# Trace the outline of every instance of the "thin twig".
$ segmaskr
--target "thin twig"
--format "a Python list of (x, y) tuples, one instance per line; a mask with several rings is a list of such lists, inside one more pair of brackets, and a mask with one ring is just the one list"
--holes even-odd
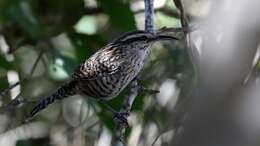
[(158, 29), (156, 33), (158, 34), (163, 33), (161, 34), (169, 33), (173, 33), (184, 32), (186, 34), (189, 32), (193, 31), (194, 29), (195, 31), (195, 26), (191, 27), (185, 26), (181, 27), (163, 27), (159, 29)]
[[(184, 120), (184, 115), (187, 114), (186, 111), (187, 107), (191, 106), (190, 98), (189, 94), (185, 93), (187, 95), (182, 95), (182, 99), (179, 99), (173, 110), (171, 120), (173, 122), (172, 124), (175, 131), (175, 133), (172, 139), (172, 141), (171, 143), (173, 146), (178, 145), (178, 141), (182, 135), (182, 133), (180, 130), (183, 123), (185, 119)], [(188, 54), (191, 56), (193, 56), (192, 53), (192, 49), (196, 50), (198, 49), (194, 49), (194, 44), (189, 41), (191, 41), (190, 36), (190, 32), (196, 29), (198, 27), (196, 26), (192, 26), (192, 29), (189, 25), (188, 17), (187, 16), (184, 10), (183, 4), (181, 0), (173, 0), (173, 1), (180, 12), (180, 16), (181, 24), (183, 28), (188, 28), (189, 31), (184, 31), (185, 36), (185, 48), (189, 49), (188, 50)], [(194, 60), (194, 57), (190, 57), (192, 58), (191, 63), (198, 62), (198, 60)]]
[(175, 4), (175, 6), (179, 9), (180, 13), (181, 23), (183, 27), (188, 27), (188, 24), (186, 15), (184, 11), (183, 5), (181, 1), (182, 0), (173, 0)]
[(34, 73), (37, 66), (44, 53), (44, 49), (41, 49), (39, 54), (34, 64), (33, 65), (32, 70), (31, 68), (30, 76), (27, 78), (31, 78), (33, 76), (33, 72)]
[[(129, 93), (128, 93), (126, 98), (125, 99), (121, 109), (120, 112), (123, 112), (129, 114), (131, 110), (132, 106), (133, 103), (135, 99), (138, 94), (139, 87), (137, 81), (138, 80), (133, 80), (129, 85)], [(125, 146), (124, 139), (125, 132), (127, 125), (119, 120), (115, 120), (116, 128), (116, 141), (117, 139), (115, 146)]]
[(170, 130), (174, 130), (172, 129), (166, 129), (164, 130), (163, 130), (160, 132), (159, 133), (155, 138), (152, 143), (151, 146), (154, 146), (155, 144), (159, 139), (162, 135), (170, 131)]
[[(34, 72), (35, 72), (35, 70), (40, 60), (43, 55), (44, 51), (42, 48), (41, 50), (35, 61), (31, 70), (29, 76), (22, 79), (21, 82), (19, 81), (9, 87), (2, 92), (0, 93), (0, 97), (6, 96), (6, 95), (10, 90), (19, 85), (22, 83), (23, 83), (32, 77)], [(2, 108), (4, 111), (13, 109), (14, 108), (22, 104), (29, 103), (30, 103), (32, 102), (27, 100), (21, 96), (21, 93), (19, 93), (16, 97), (7, 104), (2, 107)]]
[(19, 80), (18, 82), (14, 83), (16, 84), (11, 85), (3, 91), (1, 92), (0, 93), (0, 98), (1, 98), (7, 95), (9, 91), (16, 87), (16, 86), (20, 84)]

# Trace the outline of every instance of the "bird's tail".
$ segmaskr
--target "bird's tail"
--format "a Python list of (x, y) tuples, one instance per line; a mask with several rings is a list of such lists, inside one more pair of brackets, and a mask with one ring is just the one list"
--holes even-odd
[(26, 119), (30, 119), (34, 116), (40, 111), (44, 109), (50, 104), (57, 100), (62, 100), (62, 99), (76, 94), (75, 85), (76, 85), (76, 81), (71, 81), (64, 84), (59, 88), (54, 93), (47, 97), (38, 101), (37, 103), (31, 111), (26, 117)]

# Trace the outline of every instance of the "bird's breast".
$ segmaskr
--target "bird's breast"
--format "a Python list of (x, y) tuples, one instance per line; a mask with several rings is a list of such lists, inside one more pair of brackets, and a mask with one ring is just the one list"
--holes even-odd
[(119, 71), (115, 73), (92, 80), (84, 81), (86, 82), (79, 82), (80, 91), (84, 94), (95, 98), (107, 100), (115, 97), (133, 80), (138, 74), (143, 67), (144, 63), (144, 57), (146, 56), (140, 56), (140, 54), (130, 54), (128, 57), (128, 55), (120, 61), (124, 62), (120, 67)]

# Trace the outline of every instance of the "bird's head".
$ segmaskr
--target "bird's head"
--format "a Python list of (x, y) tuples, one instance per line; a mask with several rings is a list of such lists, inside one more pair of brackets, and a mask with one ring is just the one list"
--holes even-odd
[(134, 45), (132, 46), (138, 48), (142, 49), (152, 45), (154, 43), (159, 41), (170, 40), (177, 40), (179, 39), (166, 33), (161, 32), (159, 33), (152, 33), (145, 31), (140, 30), (136, 31), (128, 32), (124, 34), (112, 42), (115, 44), (128, 45)]

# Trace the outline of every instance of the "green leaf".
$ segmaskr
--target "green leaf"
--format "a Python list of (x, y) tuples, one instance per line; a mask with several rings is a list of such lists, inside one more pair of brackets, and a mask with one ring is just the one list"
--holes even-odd
[(86, 35), (80, 34), (73, 32), (69, 32), (68, 35), (76, 49), (77, 61), (79, 63), (80, 63), (85, 60), (85, 59), (89, 57), (94, 53), (95, 53), (97, 49), (101, 48), (105, 43), (104, 38), (103, 40), (102, 35)]
[(31, 9), (30, 5), (25, 1), (21, 1), (17, 3), (15, 3), (9, 7), (7, 11), (7, 16), (8, 14), (9, 18), (16, 22), (21, 28), (27, 32), (30, 36), (35, 37), (39, 36), (42, 33), (40, 27), (36, 18), (32, 12)]
[(77, 23), (74, 28), (75, 28), (76, 32), (84, 34), (92, 35), (96, 33), (97, 31), (97, 25), (96, 18), (94, 16), (90, 16), (86, 15), (82, 17)]
[(128, 3), (124, 3), (120, 0), (98, 0), (101, 6), (108, 15), (109, 15), (111, 22), (112, 23), (116, 26), (125, 31), (127, 31), (131, 30), (136, 29), (136, 25), (133, 12), (130, 9), (130, 4)]
[(111, 131), (113, 131), (114, 128), (113, 115), (104, 109), (101, 110), (101, 111), (97, 113), (97, 115), (102, 123)]
[(12, 69), (12, 64), (6, 60), (3, 56), (0, 55), (0, 68), (3, 68), (8, 70)]
[(71, 59), (64, 56), (58, 55), (49, 67), (49, 71), (50, 77), (56, 80), (63, 80), (69, 78), (71, 73), (72, 73), (76, 66), (76, 63)]
[(44, 25), (45, 31), (46, 32), (47, 36), (60, 34), (62, 32), (67, 31), (72, 28), (75, 24), (81, 17), (84, 13), (84, 0), (29, 0), (32, 8), (32, 10), (37, 17), (38, 19), (40, 24)]

